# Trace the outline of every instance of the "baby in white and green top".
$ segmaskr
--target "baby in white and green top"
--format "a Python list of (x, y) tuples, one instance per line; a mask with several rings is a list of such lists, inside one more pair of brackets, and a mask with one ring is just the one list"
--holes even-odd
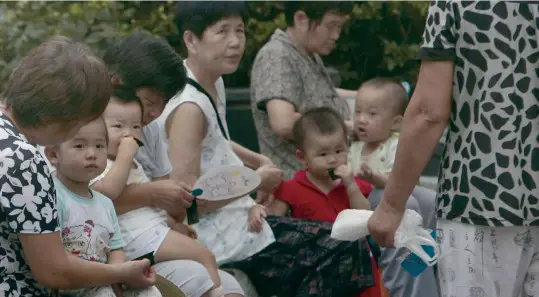
[(408, 100), (407, 90), (398, 82), (384, 78), (374, 78), (362, 84), (356, 95), (353, 141), (349, 152), (349, 164), (357, 177), (367, 181), (377, 188), (385, 188), (389, 175), (393, 168), (399, 136), (398, 132)]

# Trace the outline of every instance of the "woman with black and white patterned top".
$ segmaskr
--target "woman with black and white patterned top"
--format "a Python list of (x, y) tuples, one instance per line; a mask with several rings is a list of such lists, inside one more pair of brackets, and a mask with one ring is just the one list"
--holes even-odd
[(66, 289), (117, 283), (123, 283), (136, 287), (147, 287), (155, 281), (155, 274), (150, 272), (148, 260), (111, 265), (86, 261), (67, 255), (63, 248), (60, 236), (54, 185), (44, 158), (36, 149), (36, 145), (55, 145), (72, 137), (80, 127), (99, 116), (107, 105), (111, 90), (108, 72), (104, 64), (83, 45), (64, 37), (54, 37), (31, 51), (14, 71), (6, 84), (0, 106), (0, 296), (48, 296), (46, 287)]
[(433, 1), (429, 10), (420, 51), (421, 65), (416, 89), (405, 114), (394, 167), (382, 201), (371, 218), (369, 228), (374, 239), (384, 245), (392, 245), (395, 231), (402, 217), (403, 205), (432, 153), (445, 128), (449, 124), (439, 177), (437, 201), (437, 238), (440, 244), (438, 268), (441, 296), (538, 297), (539, 293), (539, 98), (539, 34), (539, 3), (535, 1)]

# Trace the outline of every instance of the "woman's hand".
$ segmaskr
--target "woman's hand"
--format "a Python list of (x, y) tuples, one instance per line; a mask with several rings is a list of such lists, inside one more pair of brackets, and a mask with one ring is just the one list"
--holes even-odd
[(261, 232), (264, 221), (267, 216), (267, 212), (265, 207), (259, 204), (252, 206), (249, 211), (248, 226), (248, 230), (251, 232), (255, 232), (257, 233)]
[(122, 276), (121, 283), (124, 284), (130, 288), (138, 289), (141, 288), (146, 288), (153, 285), (155, 282), (156, 276), (155, 272), (150, 265), (150, 261), (147, 259), (138, 260), (125, 262), (120, 264), (112, 264), (117, 265), (120, 270)]
[(172, 216), (175, 217), (182, 215), (186, 208), (190, 207), (192, 204), (193, 198), (191, 194), (192, 189), (185, 184), (171, 179), (162, 180), (151, 182), (155, 189), (155, 193), (153, 199), (153, 203), (155, 207), (166, 211)]
[(258, 168), (256, 172), (261, 178), (261, 183), (259, 189), (260, 191), (268, 193), (273, 193), (280, 184), (284, 176), (284, 172), (275, 166), (276, 165), (270, 164), (272, 165), (264, 165)]
[(371, 216), (368, 221), (368, 230), (374, 241), (382, 247), (390, 248), (394, 248), (394, 240), (396, 231), (400, 224), (404, 215), (404, 209), (398, 209), (386, 202), (387, 197), (384, 196), (380, 203)]

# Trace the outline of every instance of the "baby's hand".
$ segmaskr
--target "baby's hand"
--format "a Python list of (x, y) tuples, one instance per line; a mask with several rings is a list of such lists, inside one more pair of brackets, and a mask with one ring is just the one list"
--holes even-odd
[(139, 148), (139, 145), (137, 141), (134, 137), (123, 137), (120, 142), (118, 149), (117, 158), (120, 156), (127, 159), (132, 160), (135, 156)]
[(248, 230), (251, 232), (255, 232), (257, 233), (261, 232), (264, 221), (267, 216), (267, 212), (265, 207), (259, 204), (252, 206), (249, 211), (248, 226)]
[(359, 169), (355, 175), (359, 178), (364, 180), (367, 181), (372, 182), (373, 177), (373, 173), (374, 173), (371, 167), (365, 163), (362, 163)]
[(353, 173), (350, 167), (346, 165), (341, 165), (334, 169), (334, 174), (341, 178), (346, 186), (348, 186), (350, 184), (355, 182), (354, 179)]

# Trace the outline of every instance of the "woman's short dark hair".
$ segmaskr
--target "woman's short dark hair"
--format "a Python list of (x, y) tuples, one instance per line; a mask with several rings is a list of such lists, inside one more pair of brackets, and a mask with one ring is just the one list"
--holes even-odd
[(164, 40), (142, 32), (138, 32), (132, 34), (116, 43), (107, 50), (103, 58), (108, 67), (111, 75), (118, 75), (121, 79), (123, 84), (128, 87), (133, 89), (144, 88), (150, 88), (163, 93), (166, 97), (166, 102), (184, 88), (186, 77), (186, 72), (181, 58), (175, 50)]
[[(174, 20), (180, 34), (181, 35), (186, 31), (192, 31), (197, 37), (201, 38), (203, 33), (206, 29), (224, 18), (232, 16), (240, 16), (246, 23), (248, 16), (248, 9), (245, 1), (177, 1), (175, 18)], [(183, 50), (186, 51), (185, 47), (183, 44), (183, 38), (180, 38)]]
[(9, 107), (16, 122), (23, 127), (36, 127), (44, 124), (68, 122), (80, 119), (89, 119), (98, 117), (105, 109), (110, 98), (111, 90), (111, 84), (107, 69), (103, 61), (93, 54), (87, 46), (62, 36), (56, 36), (49, 39), (28, 53), (21, 61), (11, 74), (2, 95), (3, 102)]
[(297, 11), (303, 11), (311, 21), (316, 23), (320, 23), (326, 13), (330, 12), (334, 12), (340, 14), (346, 15), (352, 12), (354, 3), (349, 1), (284, 1), (284, 11), (285, 19), (287, 26), (291, 27), (294, 26), (294, 16)]

